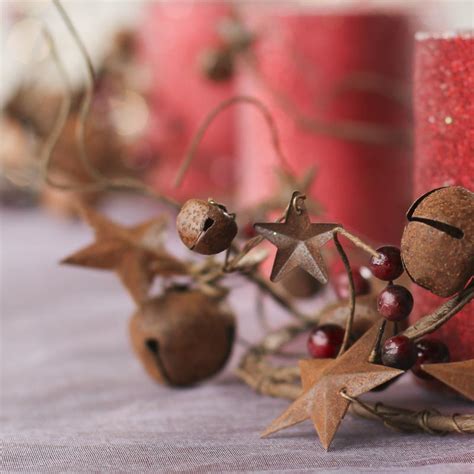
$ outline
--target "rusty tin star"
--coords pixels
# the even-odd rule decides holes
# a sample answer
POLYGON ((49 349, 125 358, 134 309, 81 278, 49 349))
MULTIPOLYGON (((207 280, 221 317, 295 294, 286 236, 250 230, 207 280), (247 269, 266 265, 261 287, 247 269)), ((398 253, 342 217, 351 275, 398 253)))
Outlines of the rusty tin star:
POLYGON ((421 366, 422 370, 438 380, 442 382, 463 395, 470 400, 474 402, 474 359, 464 361, 447 363, 425 364, 421 366))
POLYGON ((300 370, 303 388, 303 394, 294 401, 286 411, 275 420, 265 431, 261 436, 266 436, 304 421, 311 418, 323 446, 327 451, 350 404, 350 400, 344 397, 344 392, 351 397, 356 397, 363 394, 403 373, 401 370, 374 364, 367 362, 379 329, 379 324, 377 323, 368 331, 346 352, 341 356, 335 359, 305 360, 300 361, 300 370))
POLYGON ((167 220, 162 216, 150 220, 129 228, 116 224, 97 212, 83 205, 80 210, 83 219, 95 230, 95 242, 63 259, 61 263, 99 269, 115 271, 135 301, 139 303, 146 298, 154 276, 158 274, 166 275, 185 274, 185 265, 165 251, 162 242, 167 220))
POLYGON ((305 196, 296 190, 292 197, 286 214, 285 223, 256 223, 254 227, 258 233, 278 248, 271 275, 271 280, 276 283, 297 267, 302 268, 323 284, 327 283, 328 279, 324 262, 320 248, 332 239, 334 230, 340 226, 339 224, 323 223, 311 223, 309 216, 304 204, 305 196))

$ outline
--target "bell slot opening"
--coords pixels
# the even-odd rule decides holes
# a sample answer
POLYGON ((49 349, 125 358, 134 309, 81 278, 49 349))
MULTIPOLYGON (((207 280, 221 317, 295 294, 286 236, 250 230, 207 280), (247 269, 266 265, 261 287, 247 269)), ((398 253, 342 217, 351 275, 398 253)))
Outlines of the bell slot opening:
POLYGON ((445 233, 454 238, 459 240, 464 237, 464 232, 460 229, 456 227, 449 224, 426 218, 418 217, 413 217, 413 216, 409 219, 411 223, 412 222, 420 222, 437 229, 445 233))
POLYGON ((214 219, 208 217, 205 221, 204 223, 203 230, 205 232, 215 223, 214 219))

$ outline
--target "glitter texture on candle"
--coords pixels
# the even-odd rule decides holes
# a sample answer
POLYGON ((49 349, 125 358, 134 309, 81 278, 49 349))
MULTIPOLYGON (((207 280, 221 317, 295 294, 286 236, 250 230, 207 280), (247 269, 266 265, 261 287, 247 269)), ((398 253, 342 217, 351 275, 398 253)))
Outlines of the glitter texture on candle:
MULTIPOLYGON (((472 191, 474 187, 474 39, 472 33, 458 34, 432 35, 417 35, 415 62, 414 106, 415 110, 415 197, 432 189, 448 185, 461 185, 472 191)), ((470 303, 467 307, 435 333, 435 337, 443 340, 449 347, 452 360, 462 360, 474 357, 474 304, 470 303)), ((413 290, 416 304, 412 320, 416 319, 431 311, 443 300, 416 286, 413 290)))
POLYGON ((416 47, 414 104, 415 110, 415 196, 420 195, 435 187, 457 184, 472 190, 474 186, 474 96, 474 38, 472 34, 440 35, 435 36, 419 35, 416 47))

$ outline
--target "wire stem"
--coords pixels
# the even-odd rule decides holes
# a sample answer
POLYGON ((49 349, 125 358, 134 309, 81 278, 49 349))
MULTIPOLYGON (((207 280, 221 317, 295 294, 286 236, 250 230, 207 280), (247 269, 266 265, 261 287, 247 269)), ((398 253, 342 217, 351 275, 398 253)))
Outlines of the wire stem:
POLYGON ((401 334, 413 340, 415 340, 433 332, 444 324, 455 315, 466 305, 474 299, 474 279, 470 284, 459 293, 441 305, 433 312, 420 319, 414 324, 403 331, 401 334))
POLYGON ((72 88, 68 77, 64 67, 60 60, 56 46, 52 37, 49 31, 46 27, 43 27, 43 34, 45 37, 51 55, 60 75, 62 81, 65 88, 65 93, 64 97, 61 101, 59 112, 54 124, 51 132, 44 144, 40 154, 40 168, 44 175, 47 175, 53 151, 58 141, 66 122, 71 108, 72 100, 72 88))
POLYGON ((364 242, 359 238, 352 234, 342 227, 339 227, 334 230, 348 239, 355 245, 363 250, 367 253, 376 258, 380 257, 379 256, 378 252, 373 248, 369 245, 364 242))
POLYGON ((126 177, 120 178, 108 178, 95 168, 88 159, 85 143, 85 126, 89 113, 93 95, 95 77, 92 63, 85 47, 76 29, 59 0, 52 0, 61 16, 80 51, 86 65, 88 79, 85 96, 81 105, 76 132, 76 141, 81 161, 86 170, 94 181, 86 184, 76 183, 58 183, 49 176, 49 169, 53 153, 69 115, 72 101, 72 89, 66 72, 59 58, 54 40, 46 29, 44 31, 53 60, 57 68, 64 86, 66 93, 61 105, 59 113, 52 131, 43 148, 40 159, 41 167, 45 182, 52 187, 65 191, 82 192, 95 192, 103 190, 122 190, 135 191, 158 200, 176 209, 181 207, 180 203, 155 191, 154 189, 135 179, 126 177))
POLYGON ((79 119, 76 128, 76 142, 80 159, 85 169, 90 176, 99 182, 105 179, 104 175, 96 168, 92 165, 87 154, 85 136, 85 128, 91 108, 94 92, 95 74, 91 59, 83 42, 76 28, 59 0, 52 0, 55 5, 67 28, 74 40, 86 65, 87 79, 85 94, 80 107, 79 114, 79 119))
POLYGON ((271 138, 273 147, 282 167, 289 172, 290 166, 285 156, 282 151, 278 131, 274 120, 268 108, 257 98, 249 96, 234 96, 218 104, 206 117, 200 126, 193 139, 186 153, 175 179, 174 186, 179 187, 183 181, 184 177, 196 154, 197 149, 209 127, 216 117, 222 112, 233 105, 240 104, 249 104, 255 106, 262 114, 267 124, 271 134, 271 138))

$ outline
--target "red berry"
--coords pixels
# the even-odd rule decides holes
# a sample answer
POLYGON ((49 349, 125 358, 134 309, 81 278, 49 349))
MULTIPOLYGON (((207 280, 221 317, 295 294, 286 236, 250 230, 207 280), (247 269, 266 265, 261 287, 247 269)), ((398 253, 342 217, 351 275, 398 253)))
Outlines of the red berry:
POLYGON ((417 360, 415 364, 412 368, 413 373, 422 379, 432 379, 432 376, 428 374, 421 369, 422 364, 440 363, 449 362, 450 356, 448 347, 441 341, 434 339, 422 339, 416 343, 417 355, 417 360))
POLYGON ((417 350, 415 344, 405 336, 393 336, 385 341, 382 348, 382 354, 381 354, 383 365, 404 370, 410 369, 415 363, 417 359, 417 350))
POLYGON ((314 358, 332 358, 336 357, 342 344, 344 336, 344 329, 337 325, 333 324, 326 324, 316 327, 310 334, 308 339, 307 346, 309 354, 314 358))
POLYGON ((394 246, 385 246, 377 249, 379 256, 377 257, 371 257, 369 265, 371 271, 376 278, 386 281, 392 281, 399 277, 403 272, 403 267, 400 253, 400 249, 394 246))
MULTIPOLYGON (((339 299, 346 299, 350 297, 350 288, 348 274, 344 271, 336 274, 332 281, 332 285, 339 299)), ((354 284, 355 294, 357 296, 364 295, 370 293, 371 288, 370 281, 362 276, 361 271, 361 267, 352 267, 352 275, 354 284)))
POLYGON ((409 315, 413 307, 413 298, 411 292, 401 285, 389 285, 378 295, 377 306, 378 312, 386 319, 390 321, 400 321, 406 319, 409 315))

